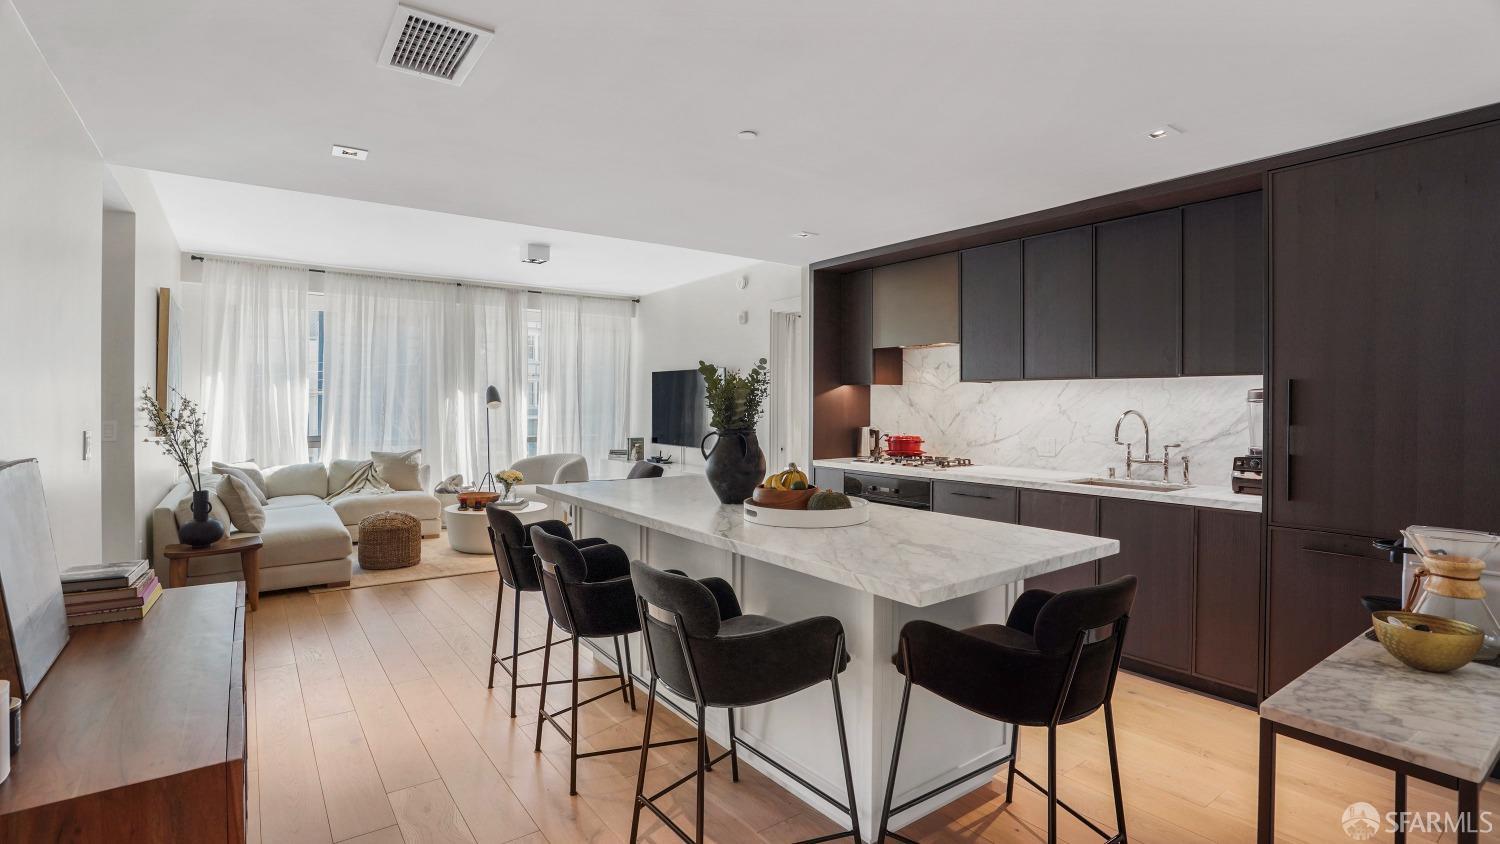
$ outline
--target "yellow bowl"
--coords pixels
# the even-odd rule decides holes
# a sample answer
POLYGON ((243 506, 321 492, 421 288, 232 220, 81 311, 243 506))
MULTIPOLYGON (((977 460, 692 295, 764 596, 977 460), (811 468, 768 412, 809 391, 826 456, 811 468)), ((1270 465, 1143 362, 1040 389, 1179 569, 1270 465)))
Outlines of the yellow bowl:
POLYGON ((1471 661, 1483 643, 1483 631, 1476 626, 1460 621, 1431 615, 1394 611, 1382 611, 1371 614, 1378 641, 1396 658, 1408 666, 1425 671, 1440 673, 1456 670, 1471 661), (1427 629, 1417 629, 1414 625, 1421 625, 1427 629))

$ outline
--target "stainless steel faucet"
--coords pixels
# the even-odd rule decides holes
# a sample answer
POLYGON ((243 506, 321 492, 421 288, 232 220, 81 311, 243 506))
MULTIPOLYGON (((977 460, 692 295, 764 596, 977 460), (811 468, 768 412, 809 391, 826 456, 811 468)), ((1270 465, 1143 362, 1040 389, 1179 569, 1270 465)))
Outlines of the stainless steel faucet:
POLYGON ((1162 466, 1162 480, 1170 480, 1170 449, 1181 448, 1181 443, 1175 443, 1164 446, 1162 459, 1152 460, 1151 453, 1149 424, 1143 414, 1133 409, 1127 409, 1117 420, 1114 431, 1114 443, 1126 446, 1125 475, 1127 479, 1132 477, 1132 467, 1139 465, 1162 466), (1143 429, 1145 444, 1145 459, 1137 459, 1133 457, 1133 444, 1120 441, 1120 431, 1122 424, 1127 417, 1132 415, 1139 419, 1143 429))

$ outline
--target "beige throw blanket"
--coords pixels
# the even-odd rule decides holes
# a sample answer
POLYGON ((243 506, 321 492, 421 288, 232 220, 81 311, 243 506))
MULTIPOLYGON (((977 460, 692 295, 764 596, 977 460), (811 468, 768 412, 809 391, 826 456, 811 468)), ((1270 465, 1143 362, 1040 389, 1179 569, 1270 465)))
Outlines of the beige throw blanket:
POLYGON ((348 482, 343 487, 327 496, 323 500, 331 502, 340 498, 355 495, 386 494, 394 492, 393 488, 383 480, 376 469, 373 461, 365 461, 355 471, 348 482))

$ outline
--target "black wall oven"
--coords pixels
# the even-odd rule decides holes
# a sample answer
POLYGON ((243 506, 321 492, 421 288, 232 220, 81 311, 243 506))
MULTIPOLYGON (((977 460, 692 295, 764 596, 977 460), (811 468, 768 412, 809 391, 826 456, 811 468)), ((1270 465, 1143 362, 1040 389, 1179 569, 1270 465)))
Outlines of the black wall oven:
POLYGON ((931 510, 931 482, 923 479, 872 474, 844 471, 844 492, 848 495, 862 498, 870 502, 923 510, 931 510))

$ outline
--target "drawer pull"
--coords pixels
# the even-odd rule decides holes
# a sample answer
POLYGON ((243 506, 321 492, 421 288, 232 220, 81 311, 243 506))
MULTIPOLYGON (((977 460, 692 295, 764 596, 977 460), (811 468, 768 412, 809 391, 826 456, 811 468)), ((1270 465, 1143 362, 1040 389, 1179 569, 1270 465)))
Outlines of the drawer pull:
POLYGON ((1345 558, 1349 558, 1363 560, 1371 562, 1383 562, 1380 560, 1364 554, 1305 547, 1304 545, 1301 550, 1308 553, 1345 558))
POLYGON ((957 491, 951 491, 949 494, 954 496, 989 500, 993 498, 992 495, 972 493, 957 491))

